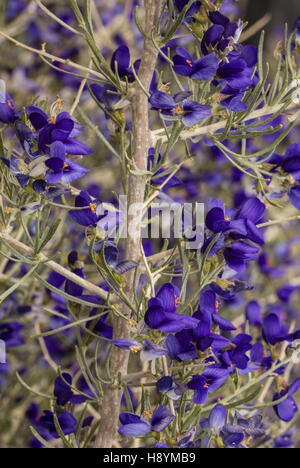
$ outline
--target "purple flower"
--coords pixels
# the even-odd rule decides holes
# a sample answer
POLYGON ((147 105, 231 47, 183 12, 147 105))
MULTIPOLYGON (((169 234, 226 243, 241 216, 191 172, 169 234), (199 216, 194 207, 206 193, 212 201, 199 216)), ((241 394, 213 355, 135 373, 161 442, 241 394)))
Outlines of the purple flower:
POLYGON ((143 347, 142 346, 141 344, 133 340, 125 339, 114 339, 116 340, 111 340, 111 343, 118 347, 118 348, 135 352, 141 351, 143 347))
MULTIPOLYGON (((210 313, 212 321, 216 323, 220 328, 222 330, 227 331, 231 331, 236 329, 234 325, 228 320, 218 314, 220 305, 220 301, 216 299, 216 294, 212 291, 206 291, 200 295, 200 305, 198 311, 194 315, 194 317, 201 319, 205 318, 206 313, 210 313)), ((197 328, 194 331, 195 335, 197 332, 197 328)), ((205 324, 208 321, 204 319, 205 324)), ((208 330, 208 325, 206 330, 208 330)))
POLYGON ((253 84, 252 75, 253 72, 251 68, 248 67, 246 61, 242 59, 238 58, 232 60, 228 63, 229 62, 222 62, 219 67, 217 73, 221 80, 221 84, 229 86, 232 88, 238 89, 245 88, 253 84))
POLYGON ((278 400, 282 398, 286 395, 285 399, 276 405, 272 406, 278 418, 286 422, 291 421, 297 412, 298 408, 296 403, 292 395, 298 391, 300 387, 300 378, 298 378, 289 386, 288 390, 284 390, 274 395, 273 400, 274 401, 278 400))
POLYGON ((71 388, 72 384, 72 378, 70 374, 66 373, 62 373, 62 377, 58 376, 55 381, 54 390, 54 396, 56 397, 56 401, 59 406, 63 406, 68 403, 75 404, 80 404, 86 401, 87 397, 79 394, 75 395, 71 388))
POLYGON ((56 141, 64 142, 66 152, 73 155, 85 155, 93 153, 93 150, 81 142, 75 139, 81 132, 81 128, 73 119, 69 113, 65 112, 61 112, 56 116, 54 115, 49 118, 45 112, 35 106, 30 106, 26 108, 27 114, 30 121, 33 126, 38 133, 38 146, 40 151, 47 152, 47 147, 56 141))
POLYGON ((288 147, 285 153, 284 158, 281 164, 282 169, 287 173, 293 176, 294 179, 298 182, 300 182, 300 144, 293 144, 288 147))
POLYGON ((180 362, 193 359, 197 359, 198 354, 193 343, 192 344, 193 333, 189 330, 183 330, 173 335, 169 335, 165 341, 165 345, 167 349, 168 356, 172 359, 176 360, 180 362))
POLYGON ((210 430, 212 430, 218 434, 224 426, 226 421, 226 416, 227 412, 225 407, 221 404, 217 404, 211 411, 208 418, 208 425, 210 430))
POLYGON ((224 250, 224 257, 228 266, 234 270, 239 272, 245 269, 248 262, 258 259, 259 248, 248 244, 245 242, 238 242, 229 247, 224 250))
POLYGON ((148 303, 148 309, 144 317, 145 322, 150 328, 157 329, 164 333, 175 333, 185 329, 195 328, 199 322, 196 319, 182 314, 177 314, 176 311, 180 303, 180 292, 178 288, 170 283, 165 283, 158 291, 155 298, 150 299, 148 303))
POLYGON ((132 413, 120 413, 120 421, 122 425, 118 431, 121 435, 131 437, 141 436, 153 431, 158 432, 162 432, 176 417, 171 413, 169 409, 164 406, 160 406, 151 416, 150 422, 144 421, 138 416, 132 413))
POLYGON ((208 81, 212 79, 215 75, 217 71, 218 65, 218 59, 214 53, 208 55, 203 58, 194 61, 193 59, 187 50, 181 47, 176 48, 177 55, 173 56, 174 68, 175 72, 180 75, 189 77, 195 80, 204 81, 208 81))
POLYGON ((6 346, 8 347, 12 347, 19 346, 23 344, 24 344, 24 338, 21 333, 23 330, 23 325, 17 322, 10 321, 12 322, 2 322, 0 325, 0 340, 4 341, 6 346))
MULTIPOLYGON (((71 434, 76 432, 77 426, 77 421, 71 413, 66 411, 61 413, 57 415, 58 421, 62 431, 66 435, 71 434)), ((58 439, 60 437, 55 427, 54 418, 53 412, 45 409, 44 414, 45 415, 40 418, 40 422, 43 427, 48 430, 51 436, 58 439)))
POLYGON ((236 239, 248 239, 256 243, 260 244, 264 243, 263 233, 262 230, 256 227, 263 217, 266 209, 265 205, 257 198, 254 197, 247 200, 242 206, 242 207, 231 215, 232 209, 228 216, 223 208, 217 206, 209 211, 206 217, 206 225, 212 232, 217 233, 229 234, 236 239))
POLYGON ((165 393, 172 389, 174 384, 172 377, 168 376, 165 376, 163 377, 157 381, 156 386, 157 390, 160 392, 165 393))
POLYGON ((187 387, 194 391, 194 395, 193 399, 194 403, 199 404, 204 404, 208 397, 209 393, 213 393, 225 383, 228 377, 229 373, 227 369, 216 367, 208 367, 203 374, 199 375, 193 375, 192 380, 188 383, 187 387))
POLYGON ((261 307, 260 305, 257 301, 253 300, 248 303, 246 307, 246 318, 252 326, 259 326, 262 324, 261 313, 261 307))
POLYGON ((81 191, 79 195, 75 199, 75 207, 78 208, 82 207, 82 209, 74 210, 69 210, 69 214, 75 222, 83 226, 96 226, 97 222, 99 218, 96 213, 97 203, 90 196, 86 191, 81 191))
POLYGON ((7 124, 12 123, 16 120, 15 104, 12 98, 8 93, 4 94, 0 93, 0 122, 7 124))
POLYGON ((288 194, 289 195, 289 199, 292 205, 300 211, 300 144, 293 144, 288 147, 281 163, 281 167, 284 172, 293 177, 294 183, 290 190, 288 194))
POLYGON ((211 116, 211 107, 202 105, 194 101, 190 101, 184 100, 182 105, 179 104, 183 99, 182 93, 179 93, 173 97, 161 91, 155 91, 149 99, 152 109, 159 110, 165 116, 168 121, 167 116, 176 116, 181 119, 185 126, 190 127, 211 116))
POLYGON ((84 176, 89 170, 70 160, 65 157, 66 151, 65 145, 60 141, 56 141, 50 145, 50 151, 51 157, 44 162, 48 169, 45 180, 51 183, 56 183, 61 182, 65 184, 68 184, 84 176))
POLYGON ((281 321, 277 314, 273 313, 269 313, 263 320, 263 334, 264 340, 272 345, 274 345, 279 342, 286 340, 288 336, 288 326, 281 322, 281 321))
POLYGON ((223 15, 218 11, 214 11, 209 13, 209 17, 213 25, 204 33, 201 45, 201 49, 204 54, 208 54, 210 50, 215 49, 219 50, 223 52, 227 47, 230 43, 230 38, 237 42, 241 29, 241 25, 237 23, 230 21, 227 17, 223 15))
POLYGON ((97 101, 101 104, 108 110, 112 111, 113 110, 115 105, 121 98, 120 94, 118 94, 117 88, 111 85, 102 85, 95 83, 94 83, 90 86, 92 93, 97 101))
MULTIPOLYGON (((118 76, 122 79, 127 78, 129 82, 135 81, 134 75, 130 66, 130 50, 126 45, 122 45, 116 49, 112 56, 111 61, 111 68, 114 73, 118 72, 118 76)), ((139 62, 134 64, 135 70, 138 69, 139 62)))
POLYGON ((261 437, 265 435, 265 431, 262 427, 262 416, 258 414, 253 416, 248 419, 245 419, 238 414, 237 413, 237 418, 234 424, 225 424, 222 429, 222 433, 223 441, 226 446, 230 448, 241 448, 241 443, 245 437, 249 437, 256 438, 261 437))
MULTIPOLYGON (((198 13, 202 4, 201 1, 195 0, 189 8, 186 13, 186 16, 187 18, 192 16, 198 13)), ((189 0, 174 0, 174 4, 179 13, 180 13, 189 2, 189 0)))

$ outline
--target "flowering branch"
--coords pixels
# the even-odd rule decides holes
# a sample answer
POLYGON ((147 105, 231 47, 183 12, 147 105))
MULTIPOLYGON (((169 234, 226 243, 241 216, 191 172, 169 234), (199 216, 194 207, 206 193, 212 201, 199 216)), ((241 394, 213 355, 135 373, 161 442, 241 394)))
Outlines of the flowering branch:
MULTIPOLYGON (((96 438, 95 447, 107 448, 111 447, 117 431, 120 408, 120 403, 122 391, 116 384, 117 375, 127 375, 129 352, 116 348, 111 351, 111 375, 115 384, 106 386, 101 404, 101 420, 98 434, 96 438)), ((149 115, 148 100, 142 89, 136 84, 132 100, 132 118, 134 147, 131 162, 133 169, 143 171, 147 169, 148 150, 150 146, 149 115)), ((161 11, 161 0, 145 0, 145 32, 144 49, 139 70, 139 80, 145 89, 149 89, 151 81, 155 68, 158 52, 146 35, 152 34, 157 27, 161 11)), ((135 175, 131 171, 128 182, 128 206, 144 201, 146 182, 146 177, 142 175, 135 175)), ((137 262, 141 260, 140 241, 141 224, 137 228, 135 237, 126 239, 125 250, 125 257, 137 262)), ((128 339, 130 334, 127 322, 120 318, 113 319, 114 339, 128 339)), ((134 272, 132 271, 126 274, 124 285, 124 292, 130 300, 134 301, 134 272)), ((120 311, 127 316, 130 312, 127 307, 123 305, 120 311)), ((128 214, 128 222, 130 223, 132 215, 128 214)))

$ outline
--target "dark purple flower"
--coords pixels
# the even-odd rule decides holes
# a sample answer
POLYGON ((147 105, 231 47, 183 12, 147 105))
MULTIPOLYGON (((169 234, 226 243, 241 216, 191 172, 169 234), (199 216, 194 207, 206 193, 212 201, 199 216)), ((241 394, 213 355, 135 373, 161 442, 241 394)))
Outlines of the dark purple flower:
POLYGON ((130 50, 126 45, 122 45, 116 49, 112 56, 111 61, 111 68, 114 73, 118 72, 118 76, 122 79, 127 78, 129 82, 134 81, 134 76, 132 70, 130 66, 130 50))
POLYGON ((294 179, 298 182, 300 182, 300 144, 293 144, 288 147, 285 153, 284 158, 281 164, 282 169, 287 173, 293 176, 294 179))
POLYGON ((96 226, 97 222, 99 218, 96 213, 97 203, 90 196, 87 192, 82 191, 75 199, 75 207, 78 208, 82 207, 82 209, 74 210, 69 210, 69 214, 72 218, 75 221, 79 224, 83 226, 96 226))
MULTIPOLYGON (((202 3, 198 0, 195 0, 192 4, 188 9, 186 13, 186 18, 188 19, 199 12, 202 3)), ((189 0, 174 0, 174 4, 179 13, 180 13, 189 2, 189 0)))
POLYGON ((225 383, 228 377, 229 373, 227 369, 216 367, 209 367, 200 375, 193 375, 192 380, 188 383, 187 387, 194 391, 194 395, 193 399, 194 403, 199 404, 204 404, 208 397, 209 393, 213 393, 225 383))
POLYGON ((172 359, 176 360, 180 362, 193 359, 197 359, 198 355, 195 347, 192 341, 193 335, 190 330, 183 330, 173 335, 169 335, 165 341, 165 345, 167 349, 168 356, 172 359))
POLYGON ((120 413, 120 421, 122 425, 118 431, 121 435, 131 437, 141 436, 146 434, 152 431, 158 432, 162 432, 176 417, 171 413, 169 409, 161 405, 151 416, 150 422, 144 421, 138 416, 132 413, 120 413))
POLYGON ((23 325, 17 322, 10 321, 12 322, 2 322, 0 325, 0 340, 4 341, 6 346, 8 347, 12 347, 19 346, 23 344, 24 344, 24 338, 21 333, 23 330, 23 325))
POLYGON ((289 386, 288 390, 284 390, 274 395, 273 400, 274 401, 278 400, 282 398, 286 395, 285 399, 276 405, 272 406, 278 418, 286 422, 291 421, 297 412, 298 410, 297 404, 292 396, 295 393, 300 389, 300 378, 298 378, 289 386))
POLYGON ((252 68, 249 68, 245 60, 238 58, 232 60, 228 63, 229 62, 222 62, 219 67, 217 73, 221 80, 221 84, 236 89, 242 89, 252 85, 253 84, 252 75, 253 73, 252 68))
POLYGON ((172 377, 168 376, 164 376, 156 382, 156 387, 159 392, 165 393, 172 389, 174 384, 172 377))
POLYGON ((150 299, 148 303, 148 308, 144 319, 146 324, 151 328, 157 329, 165 333, 175 333, 185 329, 195 328, 199 321, 189 316, 181 314, 177 314, 176 311, 180 304, 180 292, 178 288, 170 283, 165 283, 158 291, 155 298, 150 299))
POLYGON ((258 259, 259 248, 248 244, 245 242, 238 242, 229 247, 224 250, 224 257, 228 266, 234 270, 239 272, 245 269, 248 262, 258 259))
POLYGON ((89 170, 70 160, 66 158, 66 149, 64 144, 60 141, 56 141, 50 145, 50 151, 51 157, 45 161, 45 165, 47 166, 48 170, 45 177, 45 180, 51 183, 55 183, 61 182, 64 184, 68 184, 84 176, 89 170))
POLYGON ((12 98, 9 94, 5 93, 7 94, 0 93, 0 122, 7 124, 12 123, 17 119, 16 115, 14 102, 12 98))
POLYGON ((62 377, 58 376, 55 381, 54 390, 54 396, 56 397, 56 401, 59 406, 63 406, 68 403, 75 404, 80 404, 86 401, 87 397, 79 394, 75 395, 71 388, 72 384, 72 378, 70 374, 66 373, 62 373, 62 377))
POLYGON ((174 68, 175 72, 180 75, 189 77, 195 80, 204 81, 208 81, 212 79, 215 75, 218 67, 218 59, 214 53, 208 55, 203 58, 197 60, 193 60, 193 59, 187 50, 181 47, 176 48, 177 55, 173 56, 174 68))
POLYGON ((182 101, 182 93, 179 93, 173 97, 161 91, 155 91, 149 99, 152 109, 159 110, 165 116, 166 120, 168 120, 167 116, 176 116, 181 119, 185 126, 190 127, 211 116, 211 107, 202 105, 194 101, 190 101, 184 100, 182 104, 178 104, 182 101))
POLYGON ((274 345, 279 342, 286 340, 288 336, 288 326, 281 322, 281 321, 277 314, 273 313, 269 313, 263 320, 263 336, 266 342, 274 345))
POLYGON ((290 448, 293 446, 293 442, 292 437, 293 439, 293 434, 290 432, 289 432, 277 437, 274 441, 274 448, 290 448))
POLYGON ((45 112, 35 106, 30 106, 26 108, 27 115, 30 121, 33 126, 38 133, 38 142, 39 150, 46 153, 48 146, 57 141, 64 143, 66 152, 73 155, 85 155, 93 153, 93 150, 81 142, 74 139, 81 134, 81 127, 77 124, 69 113, 65 112, 61 112, 56 116, 54 115, 49 118, 45 112))
POLYGON ((261 307, 259 303, 257 301, 253 300, 248 303, 246 307, 246 318, 249 322, 250 324, 255 326, 259 326, 262 324, 261 313, 261 307))
MULTIPOLYGON (((71 413, 66 411, 61 413, 57 415, 58 421, 62 431, 66 435, 71 434, 76 432, 77 426, 77 421, 71 413)), ((40 422, 43 427, 48 430, 51 436, 58 439, 60 437, 55 427, 54 418, 53 412, 45 409, 44 414, 45 415, 40 418, 40 422)))
POLYGON ((206 225, 212 232, 217 233, 229 234, 236 239, 248 239, 259 244, 264 244, 263 231, 255 226, 260 222, 264 215, 266 208, 264 204, 257 198, 252 197, 246 201, 238 211, 229 211, 228 216, 223 207, 217 206, 209 211, 206 217, 206 225))
POLYGON ((111 111, 114 110, 114 107, 121 98, 121 97, 116 88, 111 85, 101 85, 96 83, 92 83, 90 87, 93 94, 97 101, 105 107, 106 109, 111 111))
POLYGON ((218 11, 214 11, 209 13, 209 18, 213 24, 207 30, 204 34, 201 44, 201 49, 204 54, 208 54, 210 50, 215 49, 219 50, 223 52, 227 48, 231 41, 235 42, 238 40, 241 30, 241 24, 232 22, 225 16, 218 11))
POLYGON ((244 439, 244 434, 242 433, 228 433, 223 437, 223 441, 226 447, 231 448, 241 448, 241 443, 244 439))

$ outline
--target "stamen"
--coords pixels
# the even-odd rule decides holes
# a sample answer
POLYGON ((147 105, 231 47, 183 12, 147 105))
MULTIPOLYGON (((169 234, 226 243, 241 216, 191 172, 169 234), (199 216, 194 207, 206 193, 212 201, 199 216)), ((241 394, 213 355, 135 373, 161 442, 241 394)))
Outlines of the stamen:
POLYGON ((96 203, 90 203, 89 205, 91 212, 95 214, 96 213, 97 205, 96 203))
POLYGON ((173 114, 178 115, 180 115, 184 113, 184 112, 181 106, 179 105, 173 110, 173 114))
POLYGON ((54 126, 56 123, 56 115, 55 117, 54 115, 49 118, 49 123, 53 124, 54 126))
POLYGON ((9 214, 13 212, 13 208, 7 206, 7 207, 4 208, 4 212, 7 214, 9 214))
POLYGON ((180 298, 176 296, 175 297, 175 305, 178 306, 179 306, 181 302, 180 303, 180 298))
POLYGON ((134 353, 135 353, 139 352, 142 348, 138 346, 132 346, 128 349, 134 353))
POLYGON ((130 319, 128 322, 130 326, 134 326, 138 323, 133 319, 130 319))

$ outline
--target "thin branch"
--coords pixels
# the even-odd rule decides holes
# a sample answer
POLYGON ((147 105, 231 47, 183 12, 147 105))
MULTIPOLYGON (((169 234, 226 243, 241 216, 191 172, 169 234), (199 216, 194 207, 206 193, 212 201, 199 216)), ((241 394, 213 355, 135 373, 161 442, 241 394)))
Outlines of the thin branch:
MULTIPOLYGON (((194 137, 205 136, 209 136, 215 134, 217 131, 225 128, 228 120, 222 120, 222 121, 201 127, 197 127, 191 130, 188 130, 181 132, 180 137, 181 140, 186 140, 194 137)), ((266 106, 261 109, 252 112, 244 118, 241 122, 259 118, 278 113, 283 108, 283 104, 281 103, 274 106, 266 106)), ((163 128, 151 131, 151 136, 153 147, 159 139, 160 143, 165 143, 168 141, 168 137, 164 134, 165 130, 163 128)), ((287 112, 286 108, 283 113, 287 112)))
POLYGON ((72 68, 75 68, 82 71, 90 73, 92 75, 102 79, 104 78, 102 74, 90 68, 83 66, 72 61, 68 59, 63 59, 49 53, 42 49, 36 49, 20 42, 10 36, 4 32, 0 30, 0 36, 1 36, 12 42, 16 45, 22 48, 31 52, 47 58, 53 61, 57 61, 58 62, 66 65, 72 68))
MULTIPOLYGON (((39 254, 39 260, 44 263, 51 269, 56 272, 62 275, 76 284, 83 287, 92 294, 105 300, 108 298, 108 293, 101 288, 78 276, 60 265, 52 260, 48 259, 44 254, 39 254)), ((12 246, 16 248, 21 252, 31 256, 33 256, 34 252, 32 248, 14 238, 6 232, 0 232, 0 239, 4 240, 12 246)))

